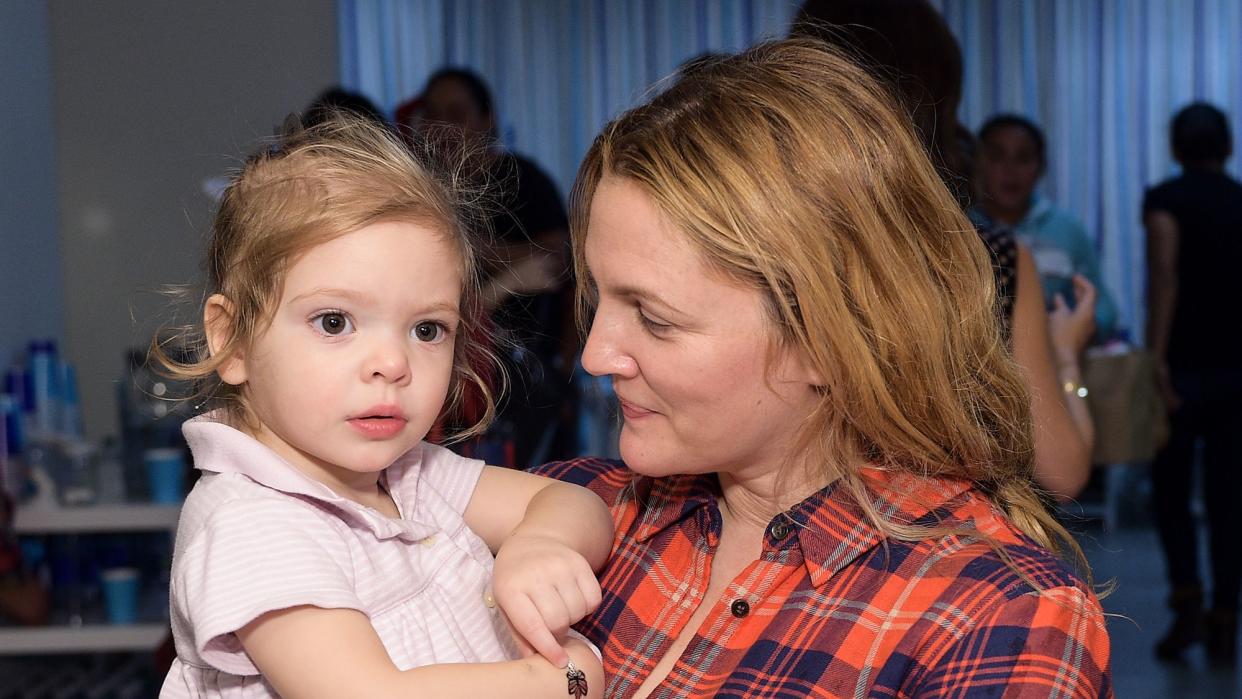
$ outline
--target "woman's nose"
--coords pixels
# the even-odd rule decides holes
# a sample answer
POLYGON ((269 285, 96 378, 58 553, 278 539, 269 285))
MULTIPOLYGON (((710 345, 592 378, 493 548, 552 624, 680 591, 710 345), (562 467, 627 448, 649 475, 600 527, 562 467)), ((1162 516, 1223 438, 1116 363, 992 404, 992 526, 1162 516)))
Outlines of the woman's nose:
POLYGON ((627 349, 624 330, 614 318, 597 311, 583 350, 582 361, 583 368, 589 373, 596 376, 616 375, 625 379, 637 375, 637 362, 627 349))

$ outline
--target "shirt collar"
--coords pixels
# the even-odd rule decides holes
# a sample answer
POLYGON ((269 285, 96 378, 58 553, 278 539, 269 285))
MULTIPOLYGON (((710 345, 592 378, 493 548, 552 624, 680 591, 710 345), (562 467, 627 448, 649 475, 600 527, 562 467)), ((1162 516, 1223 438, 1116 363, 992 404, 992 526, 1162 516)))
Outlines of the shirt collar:
POLYGON ((686 476, 680 475, 656 479, 637 475, 633 482, 635 500, 641 518, 636 527, 633 536, 639 542, 645 542, 660 532, 688 517, 703 506, 715 506, 718 488, 715 475, 686 476))
MULTIPOLYGON (((886 537, 866 516, 864 511, 847 489, 835 483, 808 498, 784 515, 794 522, 812 584, 818 586, 863 554, 882 542, 886 537)), ((869 468, 862 471, 874 509, 884 520, 901 525, 935 526, 947 523, 945 506, 969 490, 971 486, 968 481, 920 477, 912 474, 869 468)))
POLYGON ((410 517, 415 511, 417 475, 421 465, 423 446, 422 442, 386 469, 381 478, 403 515, 401 519, 395 519, 344 497, 296 468, 262 443, 223 422, 223 414, 218 410, 187 420, 181 428, 191 451, 195 467, 205 472, 239 474, 260 485, 299 498, 308 499, 333 511, 344 520, 369 530, 380 540, 396 537, 412 541, 424 539, 436 532, 435 524, 410 517), (390 484, 408 484, 412 486, 394 487, 390 484))
POLYGON ((1051 200, 1037 193, 1032 195, 1031 202, 1026 214, 1020 222, 1014 228, 1025 229, 1040 221, 1054 210, 1051 200))
MULTIPOLYGON (((818 586, 885 538, 866 516, 862 508, 847 490, 833 483, 813 494, 794 507, 773 519, 772 525, 781 519, 791 523, 798 536, 805 563, 813 585, 818 586)), ((863 471, 876 512, 889 521, 899 524, 931 526, 945 524, 946 506, 972 488, 968 481, 924 477, 869 468, 863 471)), ((688 517, 701 507, 717 505, 718 485, 714 475, 660 477, 659 479, 637 476, 633 483, 635 500, 639 507, 640 519, 634 531, 633 538, 641 543, 688 517)))
POLYGON ((1001 224, 989 216, 982 206, 975 206, 968 210, 968 216, 975 225, 986 230, 1024 231, 1050 213, 1053 209, 1052 201, 1037 192, 1032 194, 1028 209, 1021 219, 1012 225, 1001 224))

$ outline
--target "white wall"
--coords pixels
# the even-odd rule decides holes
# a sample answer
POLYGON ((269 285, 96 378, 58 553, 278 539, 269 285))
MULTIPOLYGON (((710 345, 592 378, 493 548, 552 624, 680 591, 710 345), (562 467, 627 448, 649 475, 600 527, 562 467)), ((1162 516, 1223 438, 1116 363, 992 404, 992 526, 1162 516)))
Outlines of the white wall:
POLYGON ((67 354, 78 366, 85 424, 91 437, 116 432, 115 385, 124 370, 125 348, 145 345, 166 303, 153 291, 163 285, 198 280, 199 259, 210 220, 211 202, 201 188, 205 178, 224 174, 291 111, 297 111, 338 78, 337 18, 335 0, 214 0, 203 2, 54 0, 49 6, 57 141, 57 165, 67 354))
POLYGON ((46 4, 32 0, 0 3, 0 320, 0 371, 6 370, 29 339, 49 337, 64 341, 64 321, 60 241, 58 229, 48 16, 46 4))

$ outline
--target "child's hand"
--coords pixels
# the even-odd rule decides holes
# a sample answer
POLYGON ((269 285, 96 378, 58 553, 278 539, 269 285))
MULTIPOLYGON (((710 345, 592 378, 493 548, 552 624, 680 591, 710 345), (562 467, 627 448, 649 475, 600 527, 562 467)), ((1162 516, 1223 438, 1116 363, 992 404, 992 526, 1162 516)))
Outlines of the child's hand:
POLYGON ((508 618, 520 638, 557 667, 564 667, 568 656, 556 639, 564 635, 570 625, 595 609, 601 602, 600 586, 588 562, 578 553, 561 542, 549 537, 515 533, 497 551, 493 580, 494 598, 508 618))

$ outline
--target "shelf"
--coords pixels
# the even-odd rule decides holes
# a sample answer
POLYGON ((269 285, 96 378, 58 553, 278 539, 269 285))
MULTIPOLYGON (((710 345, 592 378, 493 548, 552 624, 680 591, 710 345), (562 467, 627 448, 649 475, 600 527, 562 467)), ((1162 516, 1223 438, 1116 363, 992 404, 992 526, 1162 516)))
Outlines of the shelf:
POLYGON ((170 632, 168 625, 151 623, 130 625, 94 625, 72 627, 0 628, 0 655, 37 655, 106 652, 129 652, 152 651, 162 643, 170 632))
POLYGON ((15 533, 24 535, 35 534, 96 533, 154 531, 175 531, 180 512, 179 505, 126 504, 39 509, 18 508, 14 523, 15 533))

